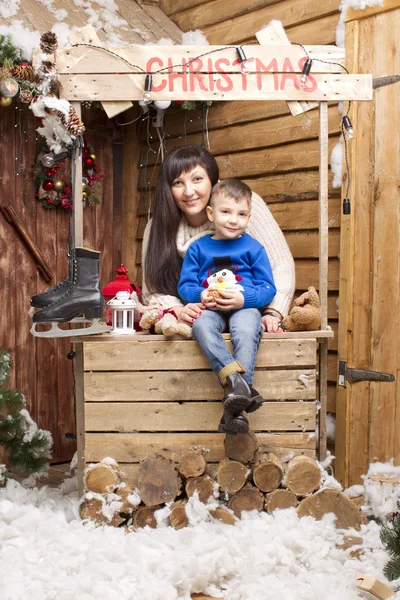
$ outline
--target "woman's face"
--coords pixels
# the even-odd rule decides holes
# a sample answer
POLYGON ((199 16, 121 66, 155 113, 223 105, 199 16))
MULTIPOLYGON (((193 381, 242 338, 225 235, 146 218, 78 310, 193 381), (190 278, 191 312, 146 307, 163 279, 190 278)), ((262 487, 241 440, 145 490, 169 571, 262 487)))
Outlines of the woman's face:
POLYGON ((189 224, 195 226, 202 224, 206 218, 206 208, 211 194, 212 184, 206 170, 198 164, 194 169, 180 174, 172 183, 171 189, 173 197, 178 207, 184 214, 189 224))

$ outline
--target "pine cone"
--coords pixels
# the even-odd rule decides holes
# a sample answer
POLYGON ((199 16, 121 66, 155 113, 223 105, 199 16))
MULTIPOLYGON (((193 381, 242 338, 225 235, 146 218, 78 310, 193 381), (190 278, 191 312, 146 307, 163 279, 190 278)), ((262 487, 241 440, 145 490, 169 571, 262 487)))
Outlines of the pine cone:
POLYGON ((22 89, 19 94, 19 98, 22 103, 24 103, 28 104, 31 102, 32 98, 32 91, 28 89, 22 89))
POLYGON ((48 54, 54 54, 58 46, 58 42, 56 34, 50 31, 43 33, 40 39, 40 47, 43 53, 48 54))
POLYGON ((33 83, 38 81, 38 78, 32 65, 24 65, 26 66, 19 65, 15 65, 11 70, 11 76, 20 81, 25 81, 33 83))
POLYGON ((82 135, 85 130, 85 126, 79 118, 74 108, 70 106, 68 118, 60 111, 58 111, 58 115, 62 123, 70 134, 75 136, 82 135))

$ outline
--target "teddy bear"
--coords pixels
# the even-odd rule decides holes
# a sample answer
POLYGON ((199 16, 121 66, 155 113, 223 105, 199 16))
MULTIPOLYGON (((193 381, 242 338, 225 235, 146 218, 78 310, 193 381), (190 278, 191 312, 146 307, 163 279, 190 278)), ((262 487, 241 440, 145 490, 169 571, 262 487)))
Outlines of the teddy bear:
POLYGON ((321 324, 320 303, 318 294, 314 287, 311 287, 294 301, 294 305, 288 316, 283 319, 281 325, 285 331, 314 331, 319 329, 321 324))
POLYGON ((163 335, 170 337, 175 335, 179 335, 185 338, 192 338, 192 330, 190 326, 177 320, 175 313, 163 308, 161 303, 154 297, 151 298, 148 306, 141 304, 138 299, 136 292, 132 292, 131 297, 136 303, 136 308, 142 316, 139 323, 143 330, 147 330, 153 333, 163 335))

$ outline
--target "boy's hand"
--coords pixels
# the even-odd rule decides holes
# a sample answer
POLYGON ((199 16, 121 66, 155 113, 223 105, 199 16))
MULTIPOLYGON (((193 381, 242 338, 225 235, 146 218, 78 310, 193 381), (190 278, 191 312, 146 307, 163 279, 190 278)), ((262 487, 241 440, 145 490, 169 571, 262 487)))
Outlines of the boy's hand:
POLYGON ((220 289, 220 296, 222 297, 216 299, 216 305, 218 310, 224 310, 226 311, 237 310, 243 307, 244 303, 244 298, 243 294, 239 291, 234 291, 230 290, 222 291, 220 289))
POLYGON ((217 308, 216 302, 215 302, 214 298, 208 295, 208 291, 206 288, 201 294, 201 301, 205 308, 209 310, 216 310, 217 308))

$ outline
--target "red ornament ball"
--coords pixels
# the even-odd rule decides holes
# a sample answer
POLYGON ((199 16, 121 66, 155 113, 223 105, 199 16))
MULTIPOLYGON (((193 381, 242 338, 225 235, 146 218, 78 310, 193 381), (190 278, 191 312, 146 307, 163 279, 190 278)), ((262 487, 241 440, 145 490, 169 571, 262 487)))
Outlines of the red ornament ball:
POLYGON ((87 157, 84 161, 84 165, 88 168, 92 168, 94 164, 94 160, 90 157, 87 157))
POLYGON ((45 171, 46 176, 50 178, 51 177, 54 175, 53 169, 51 168, 46 168, 45 171))
POLYGON ((50 191, 54 189, 54 185, 53 181, 47 180, 43 182, 42 186, 45 191, 50 191))

